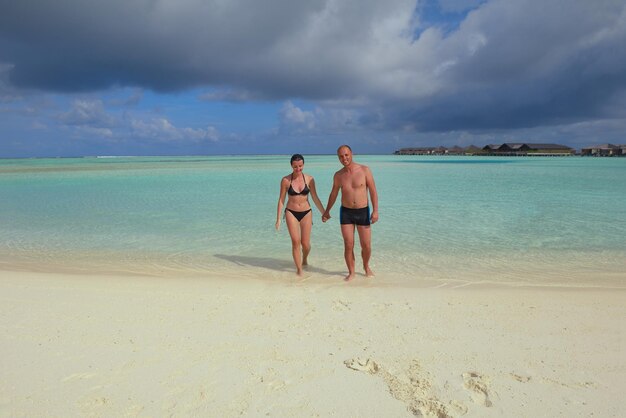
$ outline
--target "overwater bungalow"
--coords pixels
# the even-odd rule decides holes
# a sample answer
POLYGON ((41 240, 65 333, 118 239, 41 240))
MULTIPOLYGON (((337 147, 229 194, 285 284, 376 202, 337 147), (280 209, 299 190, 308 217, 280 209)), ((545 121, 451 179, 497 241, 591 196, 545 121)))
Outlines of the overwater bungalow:
POLYGON ((416 147, 412 148, 402 148, 394 152, 394 154, 401 155, 431 155, 434 153, 435 147, 416 147))
POLYGON ((621 156, 626 155, 626 145, 617 145, 606 143, 608 144, 604 144, 585 148, 582 148, 581 153, 582 156, 599 156, 604 157, 621 156))
POLYGON ((493 153, 497 152, 501 145, 495 144, 488 144, 483 147, 483 150, 488 153, 493 153))
POLYGON ((448 155, 464 155, 465 153, 465 149, 459 146, 453 146, 453 147, 448 149, 447 152, 448 155))
POLYGON ((575 150, 567 146, 556 144, 513 143, 505 143, 503 144, 490 144, 486 145, 482 148, 472 145, 464 148, 459 146, 455 146, 448 148, 442 146, 434 147, 424 147, 402 148, 393 153, 397 155, 486 155, 509 156, 567 156, 575 154, 575 150))
POLYGON ((567 146, 556 144, 526 143, 505 143, 500 145, 490 144, 483 147, 484 151, 491 155, 522 156, 567 156, 575 154, 575 150, 567 146))
POLYGON ((485 153, 482 148, 478 147, 474 145, 470 145, 464 149, 466 155, 470 156, 471 155, 481 155, 485 153))
POLYGON ((483 152, 480 148, 473 146, 469 151, 472 154, 468 154, 468 148, 463 148, 459 146, 454 146, 450 148, 442 146, 436 147, 422 147, 406 148, 402 148, 394 152, 394 154, 399 155, 470 155, 476 153, 483 152))

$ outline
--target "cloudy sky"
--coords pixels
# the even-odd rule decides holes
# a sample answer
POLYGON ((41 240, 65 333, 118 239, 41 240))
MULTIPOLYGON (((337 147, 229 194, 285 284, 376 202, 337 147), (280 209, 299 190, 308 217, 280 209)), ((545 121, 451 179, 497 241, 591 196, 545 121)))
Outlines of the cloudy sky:
POLYGON ((400 147, 426 145, 461 145, 512 142, 563 143, 577 148, 598 143, 626 143, 626 1, 617 0, 203 0, 0 0, 0 157, 76 156, 83 155, 169 155, 278 153, 332 153, 340 143, 350 143, 357 153, 390 153, 400 147))

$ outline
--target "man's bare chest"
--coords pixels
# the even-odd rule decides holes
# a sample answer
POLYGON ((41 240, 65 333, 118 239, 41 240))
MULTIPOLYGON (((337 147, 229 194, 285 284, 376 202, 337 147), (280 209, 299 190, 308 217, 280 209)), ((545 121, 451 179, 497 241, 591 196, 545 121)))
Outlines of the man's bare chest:
POLYGON ((342 188, 347 189, 356 190, 361 188, 365 188, 366 184, 366 179, 364 173, 353 173, 351 174, 347 173, 342 176, 341 180, 342 188))

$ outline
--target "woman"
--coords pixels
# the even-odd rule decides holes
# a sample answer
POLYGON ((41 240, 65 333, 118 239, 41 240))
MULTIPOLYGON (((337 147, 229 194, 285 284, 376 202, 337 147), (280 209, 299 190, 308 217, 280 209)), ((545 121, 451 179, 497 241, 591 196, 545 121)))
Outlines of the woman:
POLYGON ((287 195, 287 203, 285 211, 285 219, 292 243, 292 251, 298 277, 303 275, 303 266, 307 264, 307 260, 311 247, 310 243, 312 222, 312 209, 307 197, 310 193, 316 206, 321 214, 325 211, 316 191, 314 178, 303 173, 304 159, 301 154, 294 154, 291 158, 292 173, 282 178, 280 185, 280 191, 277 210, 277 215, 275 227, 279 231, 285 198, 287 195))

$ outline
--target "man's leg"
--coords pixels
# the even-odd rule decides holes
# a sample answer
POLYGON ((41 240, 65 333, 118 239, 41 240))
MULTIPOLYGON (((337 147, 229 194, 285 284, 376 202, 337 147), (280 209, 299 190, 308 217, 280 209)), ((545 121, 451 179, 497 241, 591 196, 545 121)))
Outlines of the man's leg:
POLYGON ((364 270, 367 277, 375 276, 373 272, 369 266, 369 262, 371 257, 371 226, 367 225, 368 226, 357 226, 357 230, 359 237, 364 270))
POLYGON ((355 275, 355 259, 353 250, 354 248, 354 232, 355 226, 352 224, 341 224, 341 230, 344 242, 344 256, 347 267, 349 272, 348 273, 344 280, 349 281, 353 279, 355 275))

